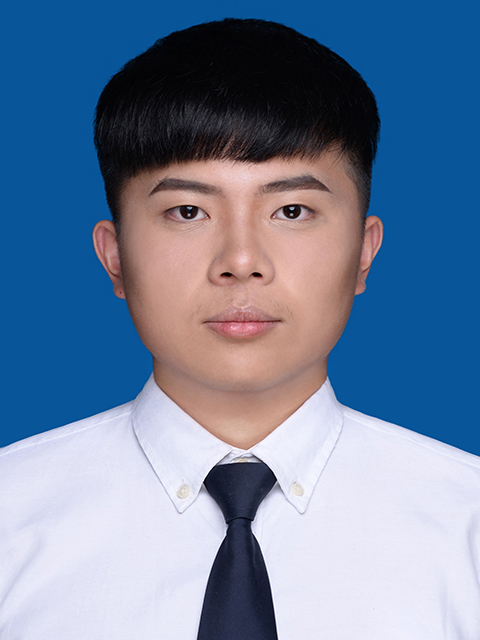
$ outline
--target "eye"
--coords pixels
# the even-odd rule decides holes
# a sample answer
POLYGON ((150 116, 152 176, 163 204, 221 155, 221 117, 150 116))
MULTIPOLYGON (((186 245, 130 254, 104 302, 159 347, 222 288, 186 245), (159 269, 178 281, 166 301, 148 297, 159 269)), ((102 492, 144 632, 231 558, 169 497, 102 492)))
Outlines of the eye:
POLYGON ((307 219, 312 215, 312 211, 306 207, 302 205, 296 204, 287 205, 279 209, 273 214, 275 218, 282 220, 303 220, 307 219))
POLYGON ((180 205, 182 206, 175 207, 168 210, 167 211, 168 216, 179 222, 195 221, 207 218, 207 214, 203 210, 196 206, 190 205, 180 205))

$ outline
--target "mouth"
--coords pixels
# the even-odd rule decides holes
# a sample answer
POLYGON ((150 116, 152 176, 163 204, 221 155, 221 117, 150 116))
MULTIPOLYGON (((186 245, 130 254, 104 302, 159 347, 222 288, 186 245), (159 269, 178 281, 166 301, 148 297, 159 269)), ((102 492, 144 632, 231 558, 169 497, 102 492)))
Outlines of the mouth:
POLYGON ((239 308, 235 307, 231 307, 215 315, 210 318, 204 323, 213 331, 221 336, 233 338, 248 338, 255 337, 266 334, 278 325, 281 320, 271 316, 260 309, 255 307, 239 308))

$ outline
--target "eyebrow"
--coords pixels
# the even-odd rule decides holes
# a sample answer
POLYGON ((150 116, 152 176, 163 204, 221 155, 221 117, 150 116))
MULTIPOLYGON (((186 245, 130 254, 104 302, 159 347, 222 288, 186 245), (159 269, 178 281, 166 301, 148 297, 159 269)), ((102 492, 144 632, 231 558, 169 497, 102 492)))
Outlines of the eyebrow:
POLYGON ((159 181, 150 193, 149 195, 151 196, 161 191, 189 191, 206 195, 217 195, 221 193, 221 190, 217 187, 204 183, 195 181, 172 178, 166 178, 159 181))
POLYGON ((313 189, 330 192, 330 189, 322 182, 313 176, 308 174, 276 181, 263 185, 260 189, 262 193, 272 193, 296 190, 306 190, 313 189))
MULTIPOLYGON (((271 182, 260 187, 260 193, 277 193, 298 190, 309 190, 313 189, 331 193, 330 189, 321 181, 311 175, 308 174, 284 179, 271 182)), ((151 196, 161 191, 189 191, 206 195, 218 195, 222 193, 221 189, 213 185, 201 182, 172 178, 165 178, 157 183, 149 195, 151 196)))

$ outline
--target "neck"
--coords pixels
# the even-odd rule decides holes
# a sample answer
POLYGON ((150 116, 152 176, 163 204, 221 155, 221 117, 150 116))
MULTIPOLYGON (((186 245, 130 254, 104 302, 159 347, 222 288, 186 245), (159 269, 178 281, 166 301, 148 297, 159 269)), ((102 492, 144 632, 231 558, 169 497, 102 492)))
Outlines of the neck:
POLYGON ((221 389, 203 384, 199 384, 196 380, 188 379, 178 373, 167 372, 163 367, 154 362, 154 377, 157 384, 177 405, 208 431, 221 440, 237 448, 249 449, 262 440, 291 415, 312 395, 322 386, 327 376, 325 367, 262 389, 248 390, 221 389))

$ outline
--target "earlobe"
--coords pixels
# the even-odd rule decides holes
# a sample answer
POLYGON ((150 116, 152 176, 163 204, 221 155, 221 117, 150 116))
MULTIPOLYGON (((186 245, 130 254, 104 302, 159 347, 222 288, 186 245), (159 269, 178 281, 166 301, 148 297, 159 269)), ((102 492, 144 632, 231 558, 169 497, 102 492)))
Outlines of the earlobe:
POLYGON ((115 227, 112 221, 108 220, 101 220, 95 226, 92 233, 94 248, 97 256, 107 273, 113 284, 114 294, 120 298, 125 298, 125 296, 117 235, 115 227))
POLYGON ((367 216, 365 224, 364 236, 362 250, 357 278, 357 282, 355 291, 355 295, 363 293, 366 288, 366 281, 373 261, 381 246, 383 238, 383 224, 379 218, 375 216, 367 216))

